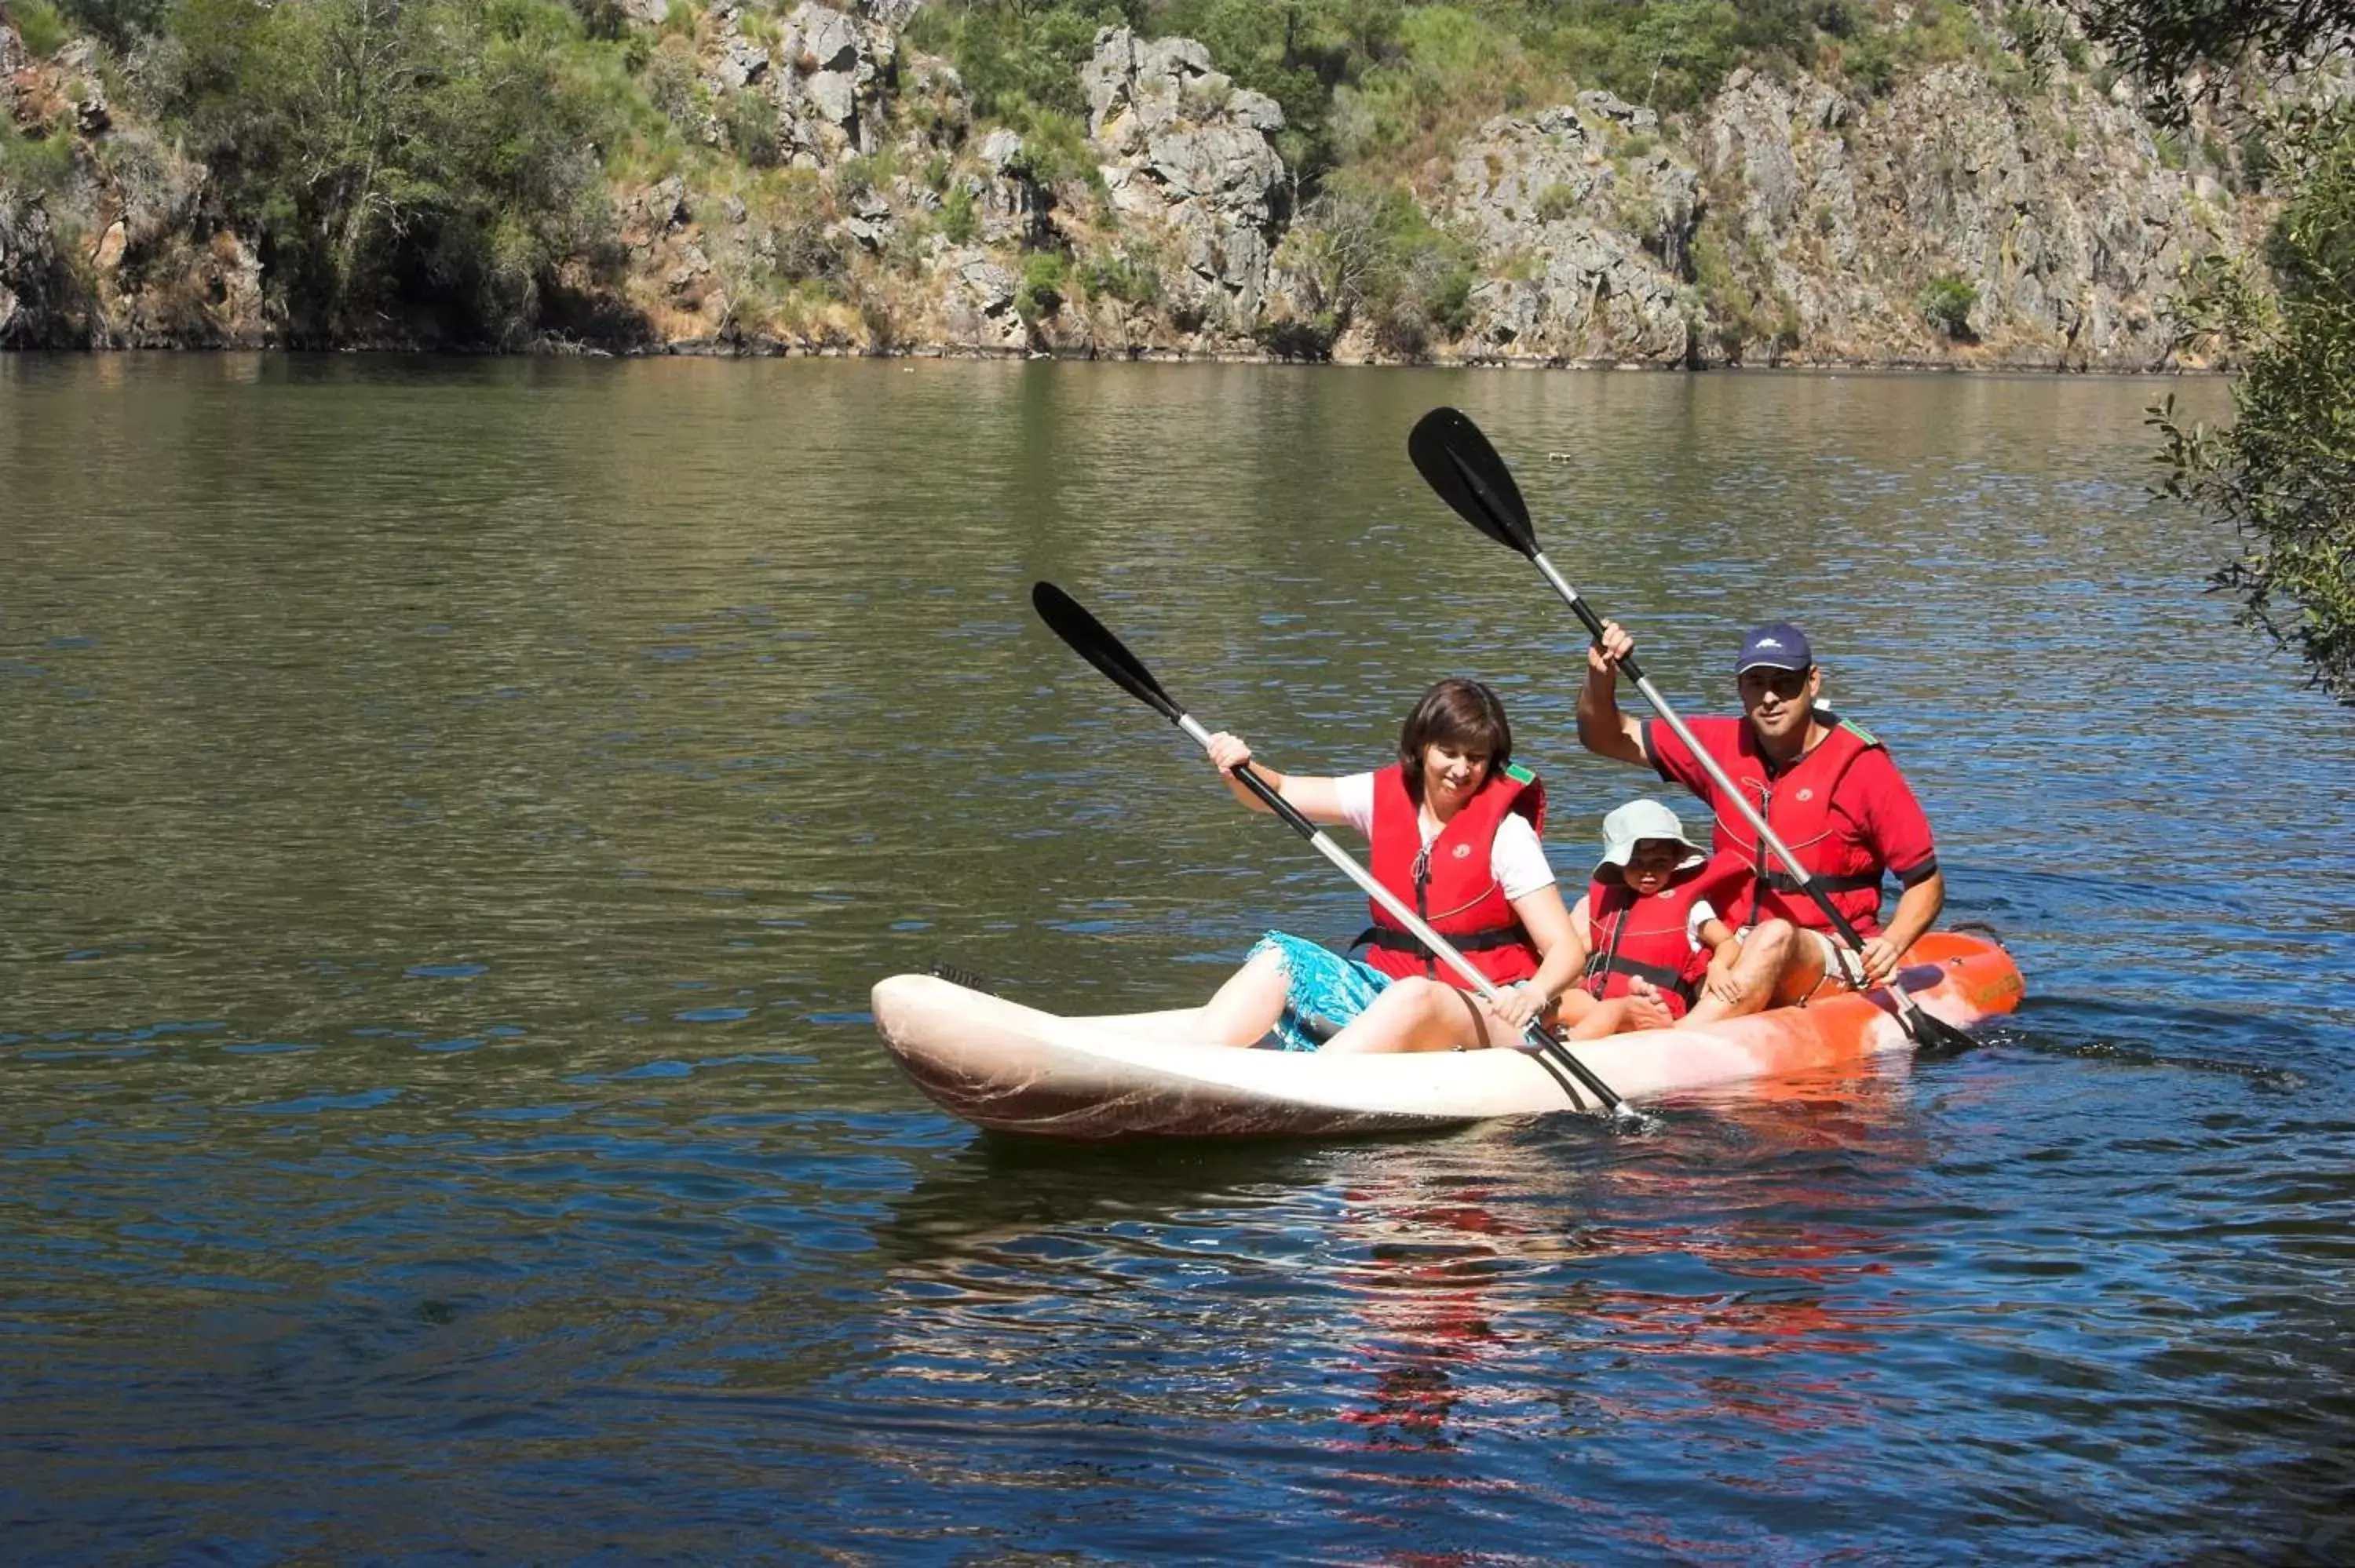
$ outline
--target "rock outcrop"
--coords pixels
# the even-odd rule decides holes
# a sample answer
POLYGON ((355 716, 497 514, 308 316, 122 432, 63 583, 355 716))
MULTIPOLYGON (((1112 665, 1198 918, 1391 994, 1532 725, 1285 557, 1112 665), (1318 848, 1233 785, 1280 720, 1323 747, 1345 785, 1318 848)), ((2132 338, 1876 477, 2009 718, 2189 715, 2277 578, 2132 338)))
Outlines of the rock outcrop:
POLYGON ((2168 166, 2137 111, 2090 92, 2027 106, 2009 102, 1975 62, 1937 66, 1863 109, 1827 85, 1737 72, 1710 108, 1697 138, 1735 269, 1756 292, 1788 313, 1794 348, 1806 358, 1936 358, 1952 344, 1918 304, 1932 280, 1953 279, 1977 296, 1962 331, 1988 357, 2011 363, 2146 367, 2163 363, 2170 342, 2163 307, 2187 259, 2200 249, 2254 246, 2264 212, 2236 209, 2220 185, 2168 166))
POLYGON ((0 17, 0 115, 13 115, 16 93, 16 78, 30 65, 14 25, 0 17))
MULTIPOLYGON (((1318 206, 1305 212, 1277 147, 1282 109, 1219 71, 1202 43, 1105 28, 1077 71, 1086 136, 1050 120, 1016 128, 982 122, 956 70, 900 37, 916 0, 804 0, 781 17, 714 0, 688 32, 660 0, 622 0, 623 14, 665 30, 651 50, 690 152, 668 178, 610 187, 611 228, 538 283, 538 344, 634 352, 912 352, 1256 357, 1270 354, 1537 364, 1919 363, 2143 369, 2169 363, 2169 297, 2185 266, 2210 251, 2255 256, 2271 206, 2234 185, 2198 138, 2162 143, 2128 97, 2059 63, 1999 81, 1977 57, 1926 67, 1866 90, 1848 81, 1734 71, 1710 103, 1674 121, 1595 90, 1497 117, 1406 172, 1348 171, 1368 214, 1405 203, 1412 222, 1370 237, 1416 301, 1412 317, 1379 323, 1380 290, 1346 297, 1315 264, 1318 206)), ((87 41, 35 59, 0 19, 0 103, 39 179, 0 190, 0 346, 263 344, 277 340, 288 308, 262 262, 257 216, 224 210, 206 174, 144 123, 133 75, 102 73, 87 41)), ((437 346, 431 310, 378 342, 437 346)))
POLYGON ((1212 67, 1207 48, 1189 38, 1140 39, 1125 27, 1100 31, 1093 54, 1080 73, 1090 108, 1089 132, 1113 208, 1175 238, 1186 283, 1178 302, 1212 331, 1246 334, 1255 322, 1267 287, 1270 253, 1286 208, 1286 174, 1271 138, 1284 123, 1274 100, 1240 88, 1212 67))
POLYGON ((1698 312, 1681 275, 1699 213, 1697 169, 1657 146, 1657 116, 1601 93, 1587 93, 1577 104, 1554 107, 1530 117, 1490 120, 1456 157, 1440 209, 1476 239, 1483 260, 1464 351, 1472 357, 1581 361, 1604 359, 1680 365, 1689 359, 1698 312))
POLYGON ((0 189, 0 348, 39 348, 74 346, 77 324, 63 295, 69 276, 58 250, 51 221, 45 207, 0 189))
POLYGON ((804 0, 786 17, 778 53, 783 67, 770 76, 771 89, 778 107, 780 132, 795 164, 815 168, 849 154, 871 155, 882 146, 880 101, 892 85, 897 60, 896 36, 890 27, 804 0))

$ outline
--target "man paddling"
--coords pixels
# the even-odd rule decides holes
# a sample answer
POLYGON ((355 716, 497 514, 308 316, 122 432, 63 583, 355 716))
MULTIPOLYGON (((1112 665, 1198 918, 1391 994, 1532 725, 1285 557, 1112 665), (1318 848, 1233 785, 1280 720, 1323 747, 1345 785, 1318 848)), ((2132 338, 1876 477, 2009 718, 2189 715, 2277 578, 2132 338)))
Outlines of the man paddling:
POLYGON ((1592 753, 1654 769, 1693 790, 1715 813, 1713 851, 1752 869, 1733 922, 1756 927, 1744 946, 1771 943, 1783 952, 1769 1005, 1802 1003, 1821 988, 1828 972, 1870 987, 1888 980, 1906 948, 1933 924, 1943 906, 1944 885, 1927 819, 1893 762, 1873 736, 1817 705, 1822 677, 1804 632, 1785 622, 1759 627, 1745 638, 1735 669, 1743 717, 1690 719, 1688 728, 1810 872, 1865 941, 1859 956, 1848 955, 1824 912, 1757 837, 1669 725, 1623 714, 1615 701, 1618 666, 1633 652, 1633 640, 1616 622, 1605 622, 1601 641, 1590 649, 1588 674, 1578 705, 1578 738, 1592 753), (1893 872, 1902 891, 1885 931, 1879 923, 1882 877, 1893 872))

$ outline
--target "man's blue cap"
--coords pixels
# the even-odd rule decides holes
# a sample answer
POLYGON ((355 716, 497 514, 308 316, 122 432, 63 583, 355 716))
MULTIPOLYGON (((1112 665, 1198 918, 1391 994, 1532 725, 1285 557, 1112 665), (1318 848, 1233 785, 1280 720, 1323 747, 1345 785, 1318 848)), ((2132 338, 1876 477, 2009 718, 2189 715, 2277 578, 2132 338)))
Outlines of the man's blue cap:
POLYGON ((1766 667, 1796 672, 1806 672, 1814 663, 1808 639, 1798 628, 1784 621, 1764 625, 1751 631, 1744 640, 1736 665, 1736 676, 1753 668, 1766 667))

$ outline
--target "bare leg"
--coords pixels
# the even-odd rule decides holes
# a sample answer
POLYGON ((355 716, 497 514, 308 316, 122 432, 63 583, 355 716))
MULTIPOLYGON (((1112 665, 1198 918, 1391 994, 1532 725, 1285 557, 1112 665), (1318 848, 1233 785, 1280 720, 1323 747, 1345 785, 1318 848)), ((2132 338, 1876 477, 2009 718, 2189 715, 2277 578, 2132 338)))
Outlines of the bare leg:
POLYGON ((1785 924, 1789 931, 1785 950, 1774 977, 1766 1006, 1782 1007, 1802 1004, 1822 991, 1826 979, 1827 950, 1824 941, 1812 932, 1803 932, 1780 921, 1768 924, 1785 924))
POLYGON ((1256 1044, 1275 1023, 1283 1012, 1289 991, 1289 967, 1282 952, 1271 950, 1258 954, 1227 980, 1201 1012, 1200 1025, 1204 1037, 1218 1043, 1242 1048, 1256 1044))
POLYGON ((1479 1048, 1510 1043, 1513 1036, 1467 993, 1435 980, 1410 977, 1393 982, 1355 1020, 1320 1048, 1323 1054, 1403 1053, 1479 1048))
MULTIPOLYGON (((1742 1016, 1763 1010, 1778 990, 1780 979, 1795 947, 1814 945, 1798 943, 1796 929, 1786 921, 1773 918, 1759 925, 1742 939, 1729 977, 1740 994, 1731 1000, 1706 989, 1685 1020, 1689 1023, 1704 1023, 1713 1020, 1742 1016)), ((1820 963, 1801 984, 1810 987, 1821 975, 1820 963)))

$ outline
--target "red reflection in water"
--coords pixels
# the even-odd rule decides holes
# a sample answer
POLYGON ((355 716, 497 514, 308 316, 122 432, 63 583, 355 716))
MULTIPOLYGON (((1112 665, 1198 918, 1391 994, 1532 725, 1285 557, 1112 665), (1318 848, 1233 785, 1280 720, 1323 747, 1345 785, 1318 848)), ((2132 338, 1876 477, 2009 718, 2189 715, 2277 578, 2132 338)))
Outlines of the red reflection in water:
POLYGON ((1899 1238, 1853 1216, 1891 1200, 1888 1183, 1849 1163, 1812 1156, 1869 1150, 1871 1163, 1901 1171, 1915 1163, 1902 1073, 1865 1078, 1762 1085, 1706 1106, 1699 1137, 1673 1128, 1652 1148, 1636 1145, 1582 1173, 1572 1192, 1541 1148, 1483 1141, 1456 1150, 1437 1168, 1410 1165, 1379 1184, 1349 1192, 1348 1228, 1364 1232, 1359 1361, 1370 1381, 1360 1404, 1344 1415, 1368 1449, 1452 1450, 1475 1428, 1540 1423, 1555 1433, 1729 1418, 1774 1433, 1862 1420, 1848 1373, 1826 1371, 1817 1359, 1863 1357, 1899 1324, 1900 1309, 1875 1302, 1899 1238), (1574 1376, 1548 1390, 1546 1372, 1597 1356, 1789 1361, 1786 1371, 1682 1378, 1654 1405, 1579 1392, 1574 1376), (1617 1264, 1649 1257, 1695 1262, 1755 1285, 1693 1293, 1640 1288, 1617 1264), (1534 1216, 1575 1209, 1611 1217, 1606 1224, 1568 1231, 1534 1216), (1531 1312, 1540 1302, 1562 1309, 1550 1322, 1531 1312), (1561 1192, 1560 1205, 1530 1201, 1549 1190, 1561 1192))

